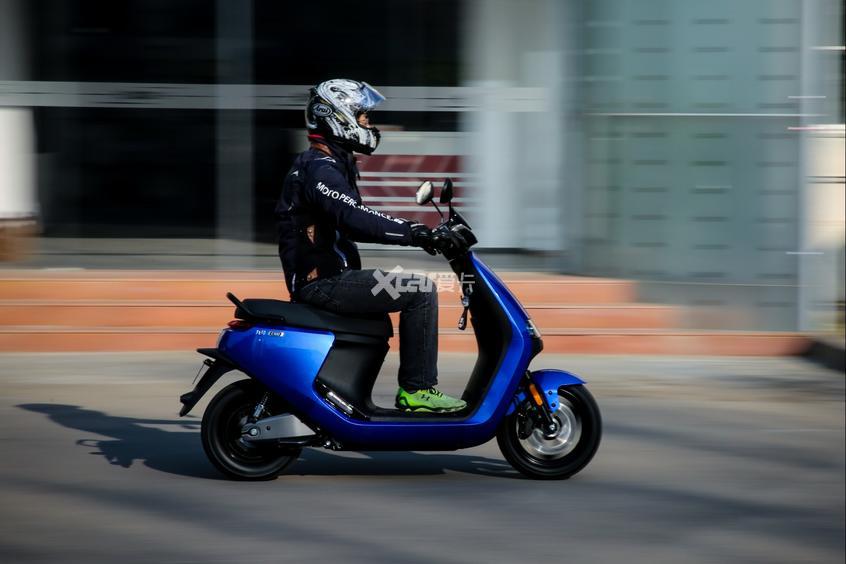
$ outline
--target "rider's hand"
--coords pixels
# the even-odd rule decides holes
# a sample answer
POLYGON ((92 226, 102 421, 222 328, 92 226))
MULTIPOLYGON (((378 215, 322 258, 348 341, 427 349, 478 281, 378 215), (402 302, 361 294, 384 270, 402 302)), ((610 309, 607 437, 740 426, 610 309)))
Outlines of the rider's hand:
POLYGON ((431 229, 426 225, 419 223, 414 223, 410 225, 411 233, 411 240, 412 246, 420 247, 421 248, 431 255, 435 255, 436 251, 433 242, 433 235, 431 229))

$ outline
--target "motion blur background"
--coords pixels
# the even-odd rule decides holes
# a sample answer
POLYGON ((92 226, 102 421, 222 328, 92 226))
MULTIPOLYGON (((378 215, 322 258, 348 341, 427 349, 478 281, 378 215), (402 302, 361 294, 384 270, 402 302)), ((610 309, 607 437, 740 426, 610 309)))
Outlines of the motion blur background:
MULTIPOLYGON (((0 562, 346 562, 388 563, 561 561, 645 563, 842 563, 844 559, 844 2, 838 0, 0 0, 0 446, 0 562), (363 198, 375 208, 435 225, 437 213, 412 204, 420 180, 453 177, 458 204, 478 234, 480 254, 505 281, 543 331, 544 351, 531 366, 563 368, 585 377, 602 410, 604 440, 593 463, 571 481, 518 480, 493 443, 457 453, 346 453, 307 448, 290 473, 274 483, 222 483, 203 452, 197 430, 209 393, 188 418, 175 416, 202 360, 193 349, 212 346, 234 310, 223 294, 285 299, 272 214, 284 174, 305 143, 303 109, 309 86, 336 76, 368 81, 388 97, 372 119, 383 130, 383 145, 361 162, 363 198), (783 355, 807 354, 840 372, 783 355)), ((455 287, 440 296, 439 388, 460 396, 477 356, 474 335, 455 329, 462 308, 455 287)), ((447 263, 415 249, 370 246, 362 252, 367 267, 403 265, 443 275, 447 263)), ((378 404, 393 403, 398 362, 396 338, 373 392, 378 404)))
POLYGON ((0 236, 7 267, 86 265, 83 256, 135 254, 127 268, 145 268, 145 257, 159 249, 183 254, 189 268, 202 255, 214 269, 276 268, 272 211, 285 171, 304 144, 302 109, 309 86, 334 76, 367 80, 389 99, 373 119, 385 132, 379 152, 362 162, 364 197, 378 209, 435 223, 435 214, 413 207, 412 193, 421 178, 456 178, 460 204, 478 232, 481 247, 527 269, 638 281, 641 300, 687 306, 701 313, 689 323, 707 328, 816 332, 842 331, 844 284, 844 53, 842 0, 428 0, 336 2, 158 0, 0 0, 0 236))

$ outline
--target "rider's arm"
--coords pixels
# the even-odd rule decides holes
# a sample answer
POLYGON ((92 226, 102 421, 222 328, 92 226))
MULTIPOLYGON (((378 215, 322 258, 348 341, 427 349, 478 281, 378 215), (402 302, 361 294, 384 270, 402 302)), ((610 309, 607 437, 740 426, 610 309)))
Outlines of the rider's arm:
POLYGON ((389 215, 370 208, 359 202, 357 195, 342 174, 334 168, 326 166, 315 172, 312 180, 306 188, 309 200, 336 219, 337 225, 354 240, 361 242, 404 245, 412 245, 410 222, 404 219, 394 218, 389 215))

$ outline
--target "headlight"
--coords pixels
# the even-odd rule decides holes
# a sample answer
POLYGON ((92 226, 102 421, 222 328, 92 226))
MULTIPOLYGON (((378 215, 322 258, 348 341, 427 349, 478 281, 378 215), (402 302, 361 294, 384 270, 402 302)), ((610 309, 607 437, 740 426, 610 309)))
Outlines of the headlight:
POLYGON ((527 323, 527 329, 530 336, 537 338, 541 338, 541 333, 534 323, 532 319, 530 318, 527 323))

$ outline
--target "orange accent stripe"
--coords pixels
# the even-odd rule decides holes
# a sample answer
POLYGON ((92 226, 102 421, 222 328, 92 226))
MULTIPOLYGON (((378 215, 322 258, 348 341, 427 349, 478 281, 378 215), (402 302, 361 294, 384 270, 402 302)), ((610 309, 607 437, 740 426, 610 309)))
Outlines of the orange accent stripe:
POLYGON ((531 394, 537 406, 543 406, 543 400, 541 396, 534 383, 529 383, 529 389, 531 394))

